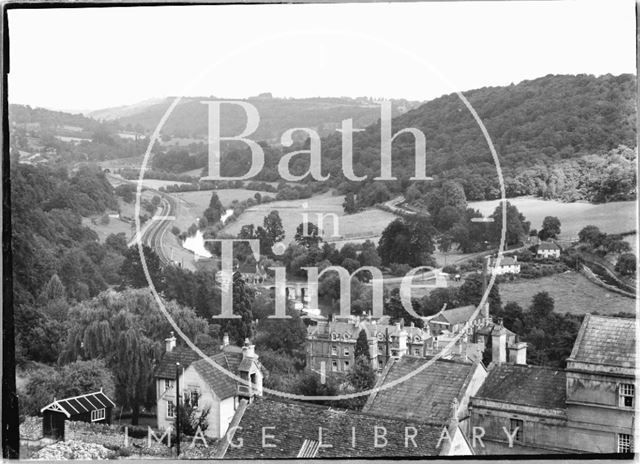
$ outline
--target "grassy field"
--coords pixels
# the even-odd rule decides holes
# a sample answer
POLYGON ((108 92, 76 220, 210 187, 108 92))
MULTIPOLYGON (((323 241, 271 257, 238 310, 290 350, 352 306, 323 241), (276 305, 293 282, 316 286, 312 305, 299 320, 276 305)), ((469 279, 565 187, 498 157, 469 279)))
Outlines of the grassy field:
POLYGON ((597 312, 602 315, 614 314, 620 312, 626 312, 635 313, 636 300, 606 290, 594 284, 581 274, 572 270, 562 274, 545 277, 533 280, 522 279, 514 282, 500 284, 500 293, 503 304, 513 301, 526 308, 530 305, 533 297, 537 292, 546 291, 555 299, 555 311, 561 313, 567 312, 577 314, 597 312))
POLYGON ((109 224, 104 225, 100 223, 100 217, 96 217, 94 218, 82 218, 83 225, 87 226, 93 230, 98 234, 100 242, 104 242, 107 236, 111 234, 117 234, 123 232, 127 238, 131 238, 133 230, 130 223, 121 220, 117 218, 109 218, 109 224), (96 221, 95 225, 92 221, 92 219, 96 221))
POLYGON ((324 214, 323 227, 325 234, 325 239, 333 239, 340 238, 340 240, 335 240, 337 245, 348 241, 355 242, 365 240, 358 237, 371 236, 371 240, 377 241, 382 230, 395 218, 393 214, 376 209, 372 209, 351 215, 344 215, 342 204, 344 200, 344 196, 333 196, 329 194, 322 194, 308 199, 288 201, 279 201, 256 206, 246 210, 236 222, 230 224, 224 231, 230 234, 236 235, 243 225, 250 224, 261 225, 265 216, 272 210, 278 210, 285 229, 285 242, 290 243, 293 239, 297 226, 303 222, 303 213, 308 213, 308 221, 318 225, 318 214, 324 214), (337 215, 337 227, 334 228, 334 218, 331 213, 337 215))
MULTIPOLYGON (((571 203, 566 203, 529 197, 520 197, 507 200, 512 204, 516 206, 525 216, 527 220, 531 222, 531 227, 539 230, 545 216, 557 216, 561 222, 561 235, 566 238, 575 237, 582 228, 591 224, 599 227, 605 233, 620 233, 635 230, 637 221, 636 212, 636 202, 632 201, 614 202, 603 204, 594 204, 581 202, 571 203)), ((499 203, 499 199, 490 201, 470 202, 469 207, 477 209, 484 215, 491 215, 499 203)))

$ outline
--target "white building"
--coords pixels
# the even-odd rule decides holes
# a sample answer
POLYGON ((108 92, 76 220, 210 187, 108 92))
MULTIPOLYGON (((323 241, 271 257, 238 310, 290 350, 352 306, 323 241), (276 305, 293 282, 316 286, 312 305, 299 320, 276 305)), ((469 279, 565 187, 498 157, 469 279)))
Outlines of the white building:
POLYGON ((558 259, 560 257, 561 251, 560 247, 556 243, 549 241, 543 242, 538 246, 537 253, 537 257, 546 258, 554 258, 558 259))
POLYGON ((503 256, 498 262, 498 258, 496 258, 491 262, 490 266, 490 270, 491 274, 496 275, 515 274, 519 274, 521 269, 520 263, 517 260, 517 256, 509 257, 503 256))
POLYGON ((250 399, 262 395, 262 386, 263 372, 253 345, 246 344, 243 348, 229 345, 226 335, 221 352, 204 359, 188 348, 176 347, 176 340, 173 334, 166 341, 166 352, 156 371, 157 427, 162 430, 174 425, 176 414, 176 363, 180 363, 178 371, 180 386, 180 394, 183 404, 194 406, 200 411, 208 410, 206 436, 213 438, 221 438, 225 433, 241 398, 250 399))

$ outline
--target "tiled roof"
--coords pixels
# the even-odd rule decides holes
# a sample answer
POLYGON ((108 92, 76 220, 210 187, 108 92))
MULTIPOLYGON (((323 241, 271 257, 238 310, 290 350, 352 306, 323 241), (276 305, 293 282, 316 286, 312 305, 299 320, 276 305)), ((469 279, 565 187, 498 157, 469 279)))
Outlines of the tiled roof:
MULTIPOLYGON (((473 363, 468 362, 438 359, 430 366, 397 385, 388 389, 379 391, 371 396, 362 411, 378 415, 432 423, 445 424, 450 421, 452 409, 451 405, 454 399, 460 401, 476 367, 473 363)), ((404 356, 400 360, 391 362, 385 370, 377 383, 376 387, 386 384, 410 374, 432 358, 404 356)))
MULTIPOLYGON (((501 260, 500 259, 499 267, 516 265, 518 264, 517 260, 511 257, 509 257, 503 256, 501 260)), ((495 266, 499 259, 495 258, 491 266, 495 266)))
POLYGON ((48 410, 64 413, 67 417, 70 417, 79 414, 83 414, 92 411, 107 408, 112 408, 116 406, 114 402, 110 399, 100 390, 100 391, 54 401, 41 409, 41 412, 48 410))
POLYGON ((560 250, 560 248, 556 243, 552 242, 543 242, 539 245, 538 250, 560 250))
MULTIPOLYGON (((256 458, 264 459, 277 458, 297 458, 302 453, 314 454, 316 458, 416 456, 420 457, 438 455, 437 443, 442 432, 442 427, 428 424, 374 416, 349 410, 340 410, 303 403, 278 401, 270 399, 258 398, 247 406, 230 442, 235 443, 244 442, 242 447, 229 446, 223 458, 229 459, 256 458), (386 429, 386 446, 378 448, 374 447, 375 426, 386 429), (405 427, 414 427, 417 432, 414 440, 409 440, 405 446, 405 427), (266 443, 276 445, 271 448, 262 446, 263 432, 265 426, 264 433, 275 437, 266 439, 266 443), (316 447, 313 441, 320 443, 319 431, 322 427, 322 446, 316 447), (353 446, 353 428, 355 428, 355 446, 353 446), (330 443, 332 447, 324 447, 330 443)), ((409 429, 409 436, 413 435, 413 430, 409 429)), ((382 434, 382 429, 377 433, 382 434)))
MULTIPOLYGON (((396 324, 381 323, 382 318, 377 323, 367 320, 362 320, 357 324, 346 321, 334 321, 330 322, 325 325, 318 325, 310 328, 310 334, 316 335, 336 333, 340 335, 340 339, 344 340, 344 334, 348 335, 347 339, 356 340, 361 330, 365 329, 370 337, 376 336, 381 333, 384 337, 387 331, 390 337, 398 335, 402 328, 398 328, 396 324)), ((428 334, 423 329, 413 326, 404 326, 403 328, 411 338, 418 336, 422 338, 426 338, 428 334)))
POLYGON ((176 363, 179 362, 182 369, 186 369, 194 362, 200 359, 202 359, 200 355, 189 348, 181 347, 175 347, 173 350, 164 354, 160 362, 156 368, 155 375, 158 378, 175 379, 176 375, 176 363))
POLYGON ((499 364, 493 363, 490 367, 486 378, 482 386, 475 396, 479 398, 536 407, 551 409, 564 409, 566 398, 566 376, 564 370, 539 366, 519 365, 503 363, 499 364))
POLYGON ((464 306, 445 310, 441 312, 438 316, 431 320, 434 321, 442 321, 447 322, 452 325, 454 325, 462 323, 466 323, 471 317, 476 309, 476 306, 472 305, 467 305, 469 306, 464 306))
MULTIPOLYGON (((207 359, 201 359, 192 364, 193 367, 217 395, 221 399, 229 398, 235 395, 237 391, 237 382, 225 373, 211 365, 207 359)), ((228 371, 236 375, 239 374, 239 367, 242 361, 242 353, 234 352, 223 352, 209 358, 228 371)))
POLYGON ((635 345, 636 341, 635 332, 636 320, 629 318, 607 317, 587 314, 584 319, 570 357, 568 361, 572 361, 626 368, 635 368, 635 345))

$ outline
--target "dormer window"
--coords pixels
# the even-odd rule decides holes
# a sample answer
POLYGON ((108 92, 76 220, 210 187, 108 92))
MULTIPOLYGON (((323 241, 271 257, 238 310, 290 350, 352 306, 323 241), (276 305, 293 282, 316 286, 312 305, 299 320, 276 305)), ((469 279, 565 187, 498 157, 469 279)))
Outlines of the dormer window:
POLYGON ((339 337, 339 335, 337 333, 333 332, 331 334, 331 339, 334 341, 338 339, 339 337))
POLYGON ((379 341, 384 341, 384 335, 381 333, 377 333, 377 337, 379 341))
POLYGON ((350 336, 348 333, 344 333, 343 335, 343 339, 346 340, 347 340, 351 337, 350 336))
POLYGON ((634 384, 620 384, 618 388, 619 392, 619 407, 632 408, 634 407, 635 388, 634 384))

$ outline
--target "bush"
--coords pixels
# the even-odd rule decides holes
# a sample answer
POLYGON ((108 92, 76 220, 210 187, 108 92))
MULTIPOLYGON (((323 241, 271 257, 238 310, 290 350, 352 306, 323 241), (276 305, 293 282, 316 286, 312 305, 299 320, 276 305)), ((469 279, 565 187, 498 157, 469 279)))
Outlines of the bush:
POLYGON ((402 264, 395 263, 391 263, 390 266, 391 273, 395 276, 403 276, 407 274, 411 269, 411 267, 407 264, 402 263, 402 264))

